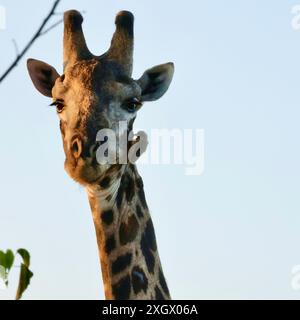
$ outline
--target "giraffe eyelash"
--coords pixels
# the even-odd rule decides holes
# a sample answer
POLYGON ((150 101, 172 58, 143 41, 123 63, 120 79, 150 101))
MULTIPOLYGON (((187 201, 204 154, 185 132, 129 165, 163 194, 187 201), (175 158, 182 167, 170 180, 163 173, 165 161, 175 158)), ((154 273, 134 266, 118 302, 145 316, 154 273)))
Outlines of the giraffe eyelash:
POLYGON ((62 99, 58 99, 54 101, 48 106, 56 106, 56 109, 57 113, 61 113, 63 111, 64 107, 65 107, 62 99))
POLYGON ((59 104, 63 104, 65 102, 61 99, 57 99, 53 101, 49 106, 55 106, 59 104))

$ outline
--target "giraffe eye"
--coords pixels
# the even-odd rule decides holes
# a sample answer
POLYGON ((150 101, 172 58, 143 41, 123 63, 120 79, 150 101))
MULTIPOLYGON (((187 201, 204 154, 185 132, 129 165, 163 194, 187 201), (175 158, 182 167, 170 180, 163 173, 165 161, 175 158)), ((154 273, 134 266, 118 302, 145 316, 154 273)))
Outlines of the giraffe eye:
POLYGON ((64 105, 59 103, 59 104, 56 105, 56 107, 57 113, 61 113, 63 111, 64 107, 64 105))
POLYGON ((142 104, 140 100, 136 98, 132 98, 132 99, 126 101, 122 106, 124 109, 131 113, 135 112, 136 110, 140 108, 142 104))
POLYGON ((55 101, 49 105, 52 106, 56 106, 56 109, 57 113, 61 113, 63 110, 65 106, 64 105, 62 100, 57 100, 55 101))

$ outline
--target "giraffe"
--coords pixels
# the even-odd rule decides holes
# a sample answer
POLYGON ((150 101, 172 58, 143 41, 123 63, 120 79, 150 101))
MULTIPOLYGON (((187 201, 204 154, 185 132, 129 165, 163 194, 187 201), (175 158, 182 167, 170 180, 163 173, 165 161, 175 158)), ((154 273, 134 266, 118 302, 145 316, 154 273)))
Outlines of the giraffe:
POLYGON ((106 127, 119 134, 118 122, 123 121, 127 124, 126 135, 131 130, 138 111, 144 102, 157 100, 166 92, 172 80, 174 69, 173 63, 165 63, 146 70, 140 78, 135 81, 132 77, 134 25, 134 17, 131 12, 122 11, 117 14, 115 20, 116 29, 112 38, 110 47, 107 52, 99 56, 95 56, 88 50, 82 29, 83 18, 77 10, 71 10, 64 13, 63 72, 60 76, 55 68, 44 62, 34 59, 27 59, 27 66, 30 77, 36 89, 45 96, 52 98, 51 105, 55 106, 59 118, 60 128, 65 156, 65 169, 71 178, 86 188, 95 228, 104 288, 105 298, 109 300, 125 300, 129 299, 164 300, 171 299, 169 291, 162 269, 153 225, 145 197, 143 183, 134 163, 100 164, 97 160, 97 149, 101 144, 96 139, 97 132, 106 127))

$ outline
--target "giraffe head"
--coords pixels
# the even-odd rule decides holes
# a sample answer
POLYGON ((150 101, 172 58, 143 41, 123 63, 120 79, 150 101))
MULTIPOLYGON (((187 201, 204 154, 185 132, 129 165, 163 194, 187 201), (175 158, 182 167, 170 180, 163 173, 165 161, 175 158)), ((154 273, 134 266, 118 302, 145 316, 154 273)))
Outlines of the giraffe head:
POLYGON ((83 18, 79 12, 72 10, 64 13, 64 69, 63 74, 59 75, 55 68, 44 62, 32 58, 27 61, 28 70, 33 83, 37 90, 44 95, 53 99, 52 105, 56 106, 57 113, 60 120, 60 127, 66 159, 65 168, 69 175, 81 184, 91 184, 100 179, 111 165, 99 165, 96 159, 96 151, 100 144, 96 140, 97 132, 102 129, 112 129, 118 137, 120 133, 118 124, 121 120, 127 124, 127 128, 131 130, 137 112, 145 101, 154 101, 161 97, 167 90, 173 77, 174 67, 171 62, 148 69, 138 80, 132 79, 133 49, 133 15, 125 10, 118 13, 115 20, 116 30, 112 38, 110 47, 107 52, 100 56, 93 55, 87 48, 82 29, 83 18))

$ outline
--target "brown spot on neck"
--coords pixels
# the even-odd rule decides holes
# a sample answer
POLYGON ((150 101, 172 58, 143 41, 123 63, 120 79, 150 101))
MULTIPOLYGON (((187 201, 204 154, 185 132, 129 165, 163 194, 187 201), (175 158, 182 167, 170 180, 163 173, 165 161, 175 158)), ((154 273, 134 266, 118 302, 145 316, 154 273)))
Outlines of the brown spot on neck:
POLYGON ((127 222, 123 222, 120 226, 119 233, 120 244, 123 245, 124 245, 135 240, 138 233, 139 228, 139 224, 135 215, 133 214, 128 218, 127 222))

